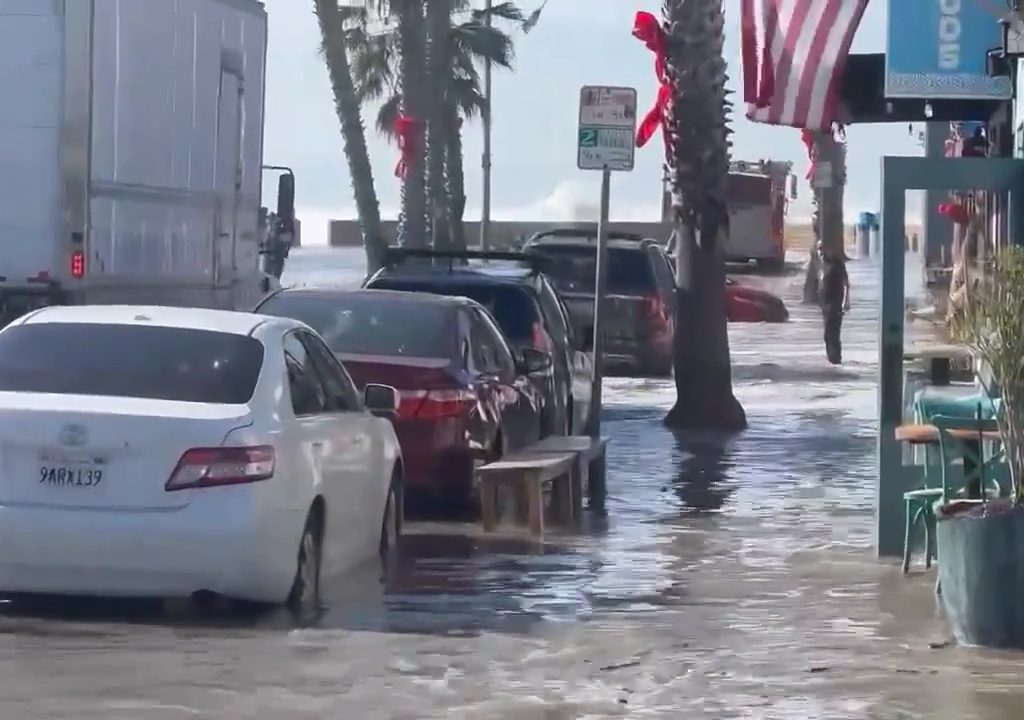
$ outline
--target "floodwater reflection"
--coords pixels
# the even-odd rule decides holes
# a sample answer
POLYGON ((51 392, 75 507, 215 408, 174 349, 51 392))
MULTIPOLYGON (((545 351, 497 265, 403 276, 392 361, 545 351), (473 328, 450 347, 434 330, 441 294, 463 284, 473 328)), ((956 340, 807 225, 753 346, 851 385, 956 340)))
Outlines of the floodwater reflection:
POLYGON ((677 434, 674 439, 682 457, 680 470, 673 484, 673 490, 683 505, 680 510, 683 517, 697 517, 722 510, 735 488, 729 476, 736 463, 731 458, 729 447, 730 439, 724 437, 677 434))

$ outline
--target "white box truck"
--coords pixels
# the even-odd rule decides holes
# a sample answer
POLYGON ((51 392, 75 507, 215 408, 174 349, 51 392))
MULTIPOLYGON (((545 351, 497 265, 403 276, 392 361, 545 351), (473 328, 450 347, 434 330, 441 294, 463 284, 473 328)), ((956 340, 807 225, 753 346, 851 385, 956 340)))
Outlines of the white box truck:
POLYGON ((261 210, 264 97, 267 15, 258 0, 0 0, 0 312, 7 318, 48 303, 143 303, 249 309, 277 283, 294 216, 294 178, 285 167, 275 214, 261 210), (261 271, 261 255, 278 253, 276 274, 261 271))

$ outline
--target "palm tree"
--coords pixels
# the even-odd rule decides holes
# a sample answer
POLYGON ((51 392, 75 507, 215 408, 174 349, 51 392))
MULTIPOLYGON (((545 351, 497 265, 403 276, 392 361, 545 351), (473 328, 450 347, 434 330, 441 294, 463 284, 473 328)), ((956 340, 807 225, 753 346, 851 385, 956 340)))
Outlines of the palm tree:
MULTIPOLYGON (((463 220, 465 197, 461 129, 464 123, 482 115, 486 105, 476 64, 487 60, 500 67, 511 69, 514 54, 512 37, 500 29, 488 26, 483 10, 471 12, 469 19, 449 25, 448 47, 451 57, 443 92, 436 92, 434 97, 443 98, 444 113, 439 126, 444 150, 444 173, 447 183, 443 196, 447 199, 447 221, 450 225, 450 243, 457 248, 466 248, 463 220)), ((357 94, 362 102, 381 101, 375 122, 378 131, 394 140, 395 121, 402 108, 399 59, 399 38, 394 32, 370 36, 361 33, 355 40, 352 65, 357 94)), ((536 23, 535 13, 525 19, 514 3, 501 3, 493 8, 492 15, 517 23, 526 31, 536 23)), ((464 9, 461 4, 455 8, 456 14, 464 9)), ((436 198, 436 185, 430 192, 436 198)))
POLYGON ((451 31, 452 0, 427 0, 429 96, 427 143, 427 195, 430 215, 429 228, 433 246, 437 249, 447 248, 451 243, 451 234, 449 228, 449 208, 445 171, 447 148, 446 138, 448 134, 447 85, 452 72, 451 31))
POLYGON ((412 130, 405 140, 408 148, 405 152, 405 172, 402 180, 401 199, 402 208, 399 231, 399 244, 411 247, 427 247, 427 206, 425 164, 425 148, 428 101, 426 90, 427 37, 424 0, 390 0, 392 8, 397 17, 399 84, 401 95, 401 112, 411 123, 412 130))
POLYGON ((835 136, 842 133, 841 127, 824 131, 814 131, 813 144, 816 163, 827 164, 830 169, 828 184, 816 192, 817 197, 818 232, 821 242, 821 254, 820 261, 822 268, 819 293, 825 329, 826 347, 831 361, 841 357, 839 337, 843 315, 842 305, 838 302, 828 302, 830 298, 842 297, 843 289, 833 285, 846 275, 845 266, 846 257, 844 244, 845 230, 843 212, 844 189, 846 178, 846 144, 835 136), (833 328, 835 348, 829 348, 829 328, 833 328))
POLYGON ((663 19, 665 24, 667 73, 672 87, 672 103, 666 119, 670 149, 668 153, 677 262, 677 301, 674 362, 677 401, 665 420, 667 426, 680 429, 701 428, 731 431, 746 427, 746 415, 733 393, 725 300, 725 265, 722 247, 729 231, 727 187, 730 153, 726 63, 723 56, 724 22, 722 0, 663 0, 663 19))
POLYGON ((346 22, 356 11, 349 8, 339 8, 336 0, 314 0, 314 11, 317 17, 321 33, 321 50, 327 66, 343 140, 344 153, 347 159, 359 224, 364 240, 368 273, 372 273, 381 267, 386 245, 372 170, 369 159, 360 104, 352 78, 345 29, 346 22))

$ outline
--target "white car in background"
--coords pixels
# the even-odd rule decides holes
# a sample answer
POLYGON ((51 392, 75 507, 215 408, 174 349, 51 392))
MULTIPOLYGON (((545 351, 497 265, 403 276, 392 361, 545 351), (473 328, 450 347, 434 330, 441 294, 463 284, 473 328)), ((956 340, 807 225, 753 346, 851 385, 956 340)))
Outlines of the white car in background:
POLYGON ((395 546, 401 531, 401 452, 389 417, 398 409, 395 389, 371 384, 361 398, 343 367, 315 332, 296 320, 245 313, 168 307, 81 306, 48 308, 28 314, 0 331, 0 592, 173 598, 208 592, 253 602, 285 602, 304 616, 318 608, 321 575, 334 575, 395 546))

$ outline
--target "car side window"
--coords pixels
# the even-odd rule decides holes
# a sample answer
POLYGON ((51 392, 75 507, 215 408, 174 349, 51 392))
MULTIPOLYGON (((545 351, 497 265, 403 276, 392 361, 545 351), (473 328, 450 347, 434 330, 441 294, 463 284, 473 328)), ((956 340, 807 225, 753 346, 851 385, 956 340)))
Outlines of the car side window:
POLYGON ((474 309, 469 315, 470 321, 470 348, 474 367, 480 373, 493 374, 498 371, 498 365, 493 344, 486 327, 481 320, 482 314, 474 309))
POLYGON ((674 274, 667 256, 662 250, 652 247, 649 251, 652 256, 652 260, 658 285, 662 292, 669 293, 674 289, 675 285, 674 274))
POLYGON ((540 304, 547 319, 547 324, 557 346, 564 347, 571 342, 568 320, 563 314, 562 308, 555 292, 545 281, 541 286, 539 294, 540 304))
POLYGON ((301 341, 306 348, 323 384, 329 411, 358 411, 361 406, 358 392, 346 370, 320 338, 306 331, 300 331, 301 341))
POLYGON ((494 370, 504 377, 510 377, 516 375, 516 369, 514 357, 512 351, 494 319, 485 311, 478 311, 478 322, 482 325, 483 331, 481 338, 485 340, 490 349, 491 357, 494 364, 494 370))
POLYGON ((285 334, 283 345, 288 383, 293 411, 297 418, 322 413, 327 410, 326 394, 313 364, 306 349, 295 331, 285 334))

